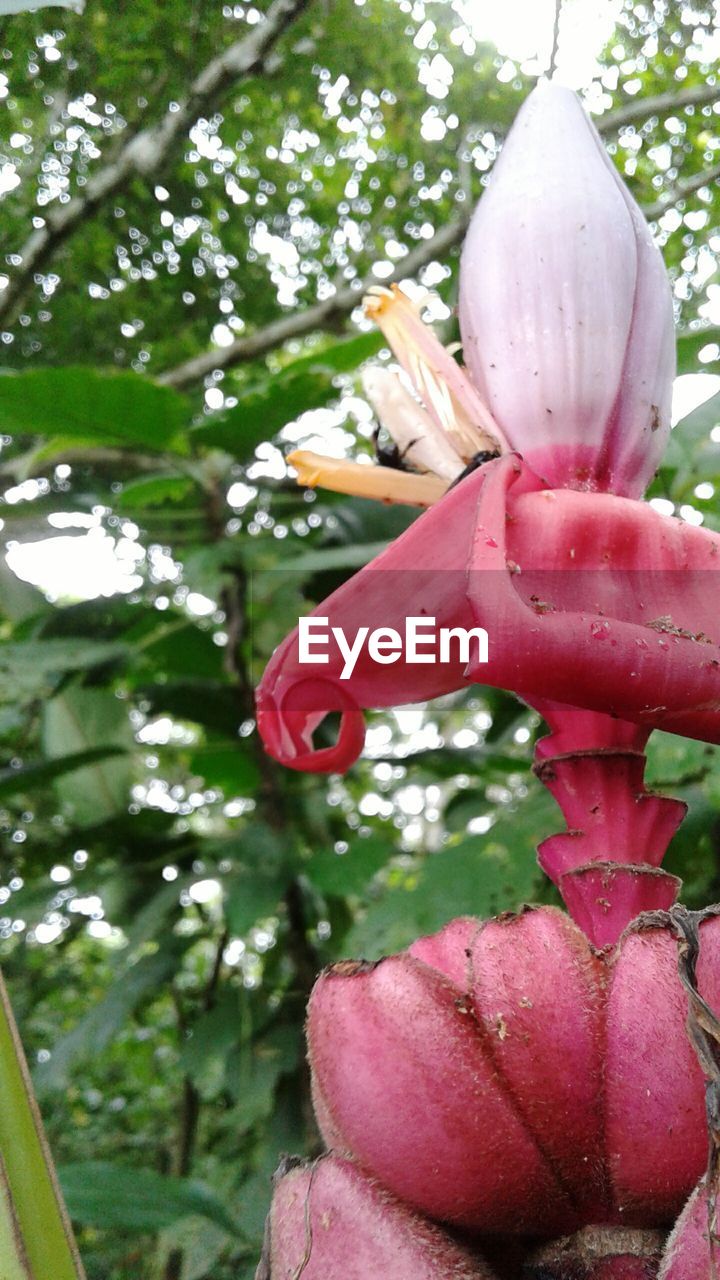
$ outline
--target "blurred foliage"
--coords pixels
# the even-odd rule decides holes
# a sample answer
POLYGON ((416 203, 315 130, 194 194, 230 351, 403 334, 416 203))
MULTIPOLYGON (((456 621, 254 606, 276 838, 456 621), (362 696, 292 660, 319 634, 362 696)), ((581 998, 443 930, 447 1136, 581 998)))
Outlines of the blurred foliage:
MULTIPOLYGON (((535 844, 560 824, 551 801, 528 772, 538 719, 508 695, 474 688, 426 707, 371 715, 366 756, 346 779, 297 776, 274 767, 254 733, 252 689, 273 647, 303 612, 407 525, 410 513, 331 495, 301 494, 286 477, 282 449, 323 437, 352 451, 370 451, 373 422, 359 392, 358 367, 381 347, 376 334, 343 322, 178 392, 151 377, 322 298, 381 263, 378 277, 476 196, 533 74, 471 37, 459 3, 372 0, 311 6, 281 40, 262 76, 245 81, 210 119, 201 119, 157 182, 137 180, 94 212, 42 267, 2 339, 0 509, 10 564, 32 578, 30 551, 41 543, 43 591, 20 580, 0 559, 0 950, 90 1280, 251 1280, 278 1152, 315 1148, 302 1034, 305 1000, 317 969, 347 954, 379 955, 463 912, 494 913, 526 899, 553 900, 534 863, 535 844), (89 601, 67 585, 64 561, 79 563, 94 548, 107 572, 89 601)), ((132 132, 160 117, 207 61, 246 30, 257 12, 245 4, 89 0, 83 17, 56 9, 0 22, 6 274, 44 208, 71 199, 132 132)), ((714 182, 677 201, 676 188, 718 163, 718 99, 639 116, 606 140, 635 194, 645 205, 668 199, 655 228, 676 283, 681 373, 713 372, 719 352, 716 314, 720 195, 714 182)), ((710 9, 628 1, 587 98, 599 112, 714 84, 714 62, 702 52, 720 39, 710 9)), ((693 906, 720 895, 720 788, 713 749, 657 734, 648 766, 651 780, 692 806, 668 859, 693 906)), ((709 381, 706 402, 678 426, 653 494, 720 528, 720 399, 709 381)), ((419 273, 440 292, 443 337, 454 338, 455 258, 419 273)))

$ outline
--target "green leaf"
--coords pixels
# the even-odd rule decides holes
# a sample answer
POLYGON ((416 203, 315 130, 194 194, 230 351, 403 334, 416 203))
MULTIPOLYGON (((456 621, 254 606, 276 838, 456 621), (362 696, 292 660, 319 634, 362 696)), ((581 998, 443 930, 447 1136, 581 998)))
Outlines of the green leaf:
POLYGON ((708 326, 677 335, 677 346, 678 373, 682 374, 702 372, 712 373, 717 371, 717 360, 702 364, 698 370, 698 355, 701 350, 711 344, 720 344, 720 326, 708 326))
POLYGON ((129 1231, 155 1231, 191 1214, 200 1215, 216 1223, 232 1236, 240 1236, 239 1228, 215 1193, 201 1182, 161 1174, 147 1168, 135 1168, 103 1161, 85 1161, 66 1165, 59 1169, 59 1177, 71 1218, 83 1225, 101 1228, 119 1228, 129 1231))
POLYGON ((222 655, 217 645, 213 643, 212 634, 199 628, 196 623, 176 618, 169 625, 158 627, 152 635, 142 637, 139 644, 144 662, 164 680, 171 677, 187 675, 193 679, 217 678, 223 674, 222 655))
POLYGON ((260 823, 249 824, 238 843, 228 842, 224 847, 224 857, 236 856, 238 862, 226 879, 225 917, 229 932, 243 936, 259 919, 276 914, 279 902, 292 874, 287 836, 283 839, 268 827, 260 823))
POLYGON ((23 643, 11 643, 0 647, 0 702, 10 702, 22 698, 40 696, 52 687, 53 679, 69 672, 91 669, 99 665, 127 656, 128 652, 126 645, 113 642, 75 640, 65 639, 30 640, 23 643))
POLYGON ((255 390, 246 392, 235 407, 192 429, 190 439, 193 444, 213 448, 220 448, 242 461, 250 461, 258 444, 273 437, 287 423, 304 412, 322 406, 335 394, 331 380, 324 370, 312 368, 293 373, 291 366, 255 390))
POLYGON ((277 1087, 282 1076, 295 1071, 302 1053, 302 1039, 297 1025, 278 1024, 255 1040, 249 1053, 244 1044, 228 1064, 228 1090, 237 1101, 233 1111, 233 1122, 239 1132, 245 1132, 260 1119, 269 1118, 274 1110, 277 1087))
POLYGON ((178 908, 180 894, 188 882, 189 876, 182 876, 169 883, 163 883, 161 888, 147 900, 140 910, 134 913, 131 921, 123 926, 129 954, 135 952, 144 944, 157 938, 158 934, 165 931, 168 919, 178 908))
POLYGON ((259 769, 245 743, 240 741, 230 746, 221 746, 209 745, 193 751, 189 759, 190 774, 201 778, 207 786, 220 788, 226 796, 243 795, 251 794, 257 789, 260 779, 259 769))
POLYGON ((13 794, 25 792, 54 780, 61 776, 122 753, 122 747, 107 746, 86 750, 76 751, 54 760, 40 762, 15 769, 0 770, 0 799, 13 794))
POLYGON ((390 841, 379 836, 355 840, 345 854, 339 855, 327 849, 314 854, 306 866, 306 873, 316 887, 324 894, 344 897, 361 892, 380 869, 385 866, 395 850, 390 841))
POLYGON ((711 396, 677 423, 672 432, 662 466, 675 472, 670 485, 670 497, 679 501, 702 479, 713 478, 720 473, 720 445, 710 440, 710 433, 720 422, 720 393, 711 396))
POLYGON ((182 1050, 180 1060, 183 1071, 192 1081, 203 1097, 208 1098, 214 1096, 223 1085, 227 1055, 242 1035, 242 1026, 240 1004, 237 991, 227 989, 221 995, 216 1006, 198 1019, 192 1028, 190 1035, 182 1050))
POLYGON ((17 577, 8 566, 4 558, 0 556, 0 617, 5 616, 15 623, 38 614, 47 612, 48 605, 44 595, 40 590, 17 577))
POLYGON ((133 764, 129 751, 133 745, 133 737, 126 706, 108 690, 73 685, 45 705, 43 720, 43 742, 47 756, 65 756, 69 751, 75 753, 92 751, 102 747, 115 747, 118 752, 128 752, 122 759, 101 759, 67 776, 58 790, 58 797, 64 809, 76 824, 88 824, 101 822, 127 807, 133 764))
POLYGON ((271 438, 284 426, 301 414, 324 405, 338 394, 333 379, 339 374, 353 369, 382 346, 382 338, 374 333, 361 335, 292 362, 277 372, 269 375, 253 387, 238 391, 238 405, 215 415, 191 431, 191 441, 208 447, 221 448, 241 460, 250 460, 258 444, 271 438))
POLYGON ((0 431, 48 438, 63 437, 74 442, 121 446, 138 446, 145 450, 184 449, 181 433, 190 418, 190 406, 185 396, 138 374, 125 371, 103 372, 83 366, 70 366, 61 368, 41 368, 0 376, 0 431))
POLYGON ((18 1229, 16 1212, 12 1200, 12 1194, 5 1177, 0 1171, 0 1274, 4 1280, 34 1280, 30 1272, 21 1234, 18 1229))
POLYGON ((135 1008, 147 996, 161 989, 177 967, 179 954, 189 943, 185 940, 151 955, 147 955, 125 969, 114 982, 104 997, 87 1012, 73 1028, 56 1042, 49 1060, 38 1067, 35 1073, 36 1090, 41 1093, 66 1087, 75 1062, 98 1054, 109 1044, 135 1008))
POLYGON ((194 481, 188 476, 177 474, 164 474, 143 477, 125 484, 121 493, 116 497, 114 505, 118 511, 130 513, 166 504, 182 502, 194 488, 194 481))
MULTIPOLYGON (((179 1251, 182 1255, 182 1265, 181 1280, 209 1280, 220 1273, 216 1269, 220 1264, 220 1259, 227 1250, 227 1232, 205 1218, 193 1215, 180 1220, 162 1231, 158 1239, 158 1257, 167 1258, 171 1252, 179 1251)), ((249 1274, 234 1267, 232 1280, 255 1280, 254 1260, 260 1254, 260 1248, 250 1245, 247 1252, 253 1260, 253 1270, 249 1274)))
POLYGON ((435 932, 455 916, 470 915, 484 918, 504 910, 516 908, 523 900, 534 895, 538 877, 535 851, 538 841, 552 829, 554 805, 550 797, 534 791, 532 803, 526 802, 511 815, 504 815, 486 835, 468 837, 424 858, 416 871, 404 875, 361 916, 342 943, 346 954, 375 959, 386 953, 403 949, 417 936, 435 932))
MULTIPOLYGON (((4 984, 0 977, 0 1148, 4 1185, 2 1199, 6 1207, 5 1194, 9 1195, 29 1267, 29 1274, 17 1266, 20 1261, 16 1240, 1 1237, 0 1269, 4 1278, 15 1280, 10 1262, 16 1275, 32 1274, 33 1280, 83 1280, 83 1271, 57 1183, 51 1155, 44 1136, 41 1119, 36 1107, 25 1058, 4 984)), ((2 1217, 4 1227, 9 1225, 5 1212, 2 1217)))
POLYGON ((226 684, 208 679, 171 680, 155 683, 141 684, 137 690, 138 696, 142 697, 152 715, 168 714, 174 718, 203 725, 215 733, 223 733, 230 737, 237 734, 238 720, 237 708, 228 696, 228 688, 226 684))
POLYGON ((452 833, 461 833, 465 831, 469 822, 479 814, 491 807, 486 797, 487 784, 498 781, 502 784, 506 782, 509 773, 522 777, 528 763, 515 759, 509 762, 509 767, 494 765, 493 760, 504 761, 504 757, 485 756, 481 754, 483 786, 477 788, 472 787, 458 791, 449 802, 445 810, 445 821, 448 831, 452 833))
POLYGON ((62 7, 82 11, 84 4, 84 0, 0 0, 0 15, 9 15, 47 7, 62 7))
POLYGON ((720 391, 704 401, 676 424, 671 434, 664 462, 677 466, 687 461, 688 452, 698 444, 705 441, 710 432, 720 421, 720 391))
POLYGON ((287 885, 287 876, 261 866, 245 867, 241 866, 233 872, 233 882, 229 888, 225 903, 225 917, 230 933, 242 936, 260 919, 277 914, 278 905, 287 885))
POLYGON ((294 557, 283 559, 280 566, 283 572, 320 572, 328 570, 362 567, 387 548, 387 543, 383 541, 364 545, 327 547, 309 550, 294 557))
MULTIPOLYGON (((336 374, 353 372, 366 360, 377 354, 386 344, 383 335, 375 329, 368 332, 357 334, 351 337, 327 346, 317 353, 310 352, 305 358, 307 362, 321 366, 336 374)), ((299 362, 295 361, 292 367, 297 367, 299 362)))

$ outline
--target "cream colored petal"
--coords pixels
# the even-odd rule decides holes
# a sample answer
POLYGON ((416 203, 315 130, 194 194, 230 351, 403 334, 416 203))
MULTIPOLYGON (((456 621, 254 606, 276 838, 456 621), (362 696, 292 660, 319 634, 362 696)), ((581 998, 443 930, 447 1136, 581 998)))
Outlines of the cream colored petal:
POLYGON ((379 366, 370 366, 363 372, 362 379, 364 391, 382 426, 386 428, 397 446, 404 461, 418 470, 433 473, 451 483, 463 470, 464 462, 455 445, 453 436, 441 430, 433 419, 405 388, 396 373, 379 366))

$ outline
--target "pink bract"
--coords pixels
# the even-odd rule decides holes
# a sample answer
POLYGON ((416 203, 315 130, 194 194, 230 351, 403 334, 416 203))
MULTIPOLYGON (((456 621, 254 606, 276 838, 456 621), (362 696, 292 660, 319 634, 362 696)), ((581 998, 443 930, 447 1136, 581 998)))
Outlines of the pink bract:
POLYGON ((269 662, 258 690, 258 725, 267 750, 287 767, 312 771, 344 771, 356 760, 364 742, 363 708, 379 708, 428 699, 475 682, 511 689, 533 703, 541 699, 602 712, 649 729, 657 727, 717 743, 720 735, 720 535, 660 514, 647 504, 608 494, 549 489, 517 457, 510 455, 488 463, 462 481, 384 551, 312 612, 353 637, 361 625, 388 626, 402 632, 409 616, 434 616, 438 627, 486 627, 489 641, 489 663, 437 662, 431 665, 377 665, 364 650, 351 677, 343 681, 341 653, 331 647, 329 664, 315 666, 299 663, 297 630, 282 643, 269 662), (341 711, 341 731, 334 746, 315 749, 312 734, 329 711, 341 711))

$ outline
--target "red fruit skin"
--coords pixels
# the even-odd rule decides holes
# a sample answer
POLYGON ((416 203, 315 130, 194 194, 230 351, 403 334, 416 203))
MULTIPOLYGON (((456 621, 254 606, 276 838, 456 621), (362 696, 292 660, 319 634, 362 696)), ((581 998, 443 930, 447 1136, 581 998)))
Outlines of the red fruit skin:
POLYGON ((574 1218, 554 1174, 542 1157, 506 1090, 497 1088, 497 1073, 490 1050, 479 1043, 471 1002, 449 979, 408 956, 397 956, 358 976, 350 970, 321 979, 309 1009, 310 1036, 319 1089, 334 1126, 326 1140, 336 1132, 344 1150, 355 1152, 362 1164, 397 1195, 436 1218, 470 1226, 494 1220, 496 1231, 512 1231, 520 1211, 522 1227, 531 1232, 540 1224, 521 1209, 541 1203, 550 1217, 550 1230, 561 1232, 574 1218))
POLYGON ((543 1266, 526 1268, 523 1272, 522 1280, 655 1280, 658 1275, 657 1264, 651 1260, 625 1255, 621 1255, 586 1266, 572 1261, 560 1263, 555 1267, 543 1266))
POLYGON ((658 1275, 658 1280, 714 1280, 720 1267, 720 1241, 715 1234, 712 1260, 710 1244, 711 1234, 710 1227, 711 1215, 716 1212, 716 1196, 708 1190, 707 1180, 703 1179, 690 1198, 668 1240, 658 1275))
MULTIPOLYGON (((455 981, 472 992, 473 1027, 489 1029, 484 1037, 497 1079, 501 1079, 512 1106, 562 1191, 570 1209, 564 1220, 601 1220, 607 1214, 609 1190, 601 1177, 586 1178, 602 1140, 602 1114, 596 1082, 602 1069, 601 1046, 598 1031, 601 1019, 605 976, 601 962, 593 955, 581 933, 561 911, 530 911, 475 925, 463 975, 455 971, 455 981), (565 1125, 556 1125, 557 1113, 574 1118, 574 1142, 568 1145, 565 1125), (563 972, 563 983, 557 983, 558 968, 563 972)), ((431 938, 418 940, 408 951, 416 959, 442 969, 448 952, 431 938)))
MULTIPOLYGON (((489 1234, 560 1236, 592 1222, 661 1227, 673 1219, 704 1169, 707 1151, 703 1077, 686 1035, 687 1001, 678 977, 676 941, 663 915, 644 917, 625 932, 617 948, 598 953, 565 914, 553 908, 539 908, 485 922, 457 919, 436 935, 375 965, 340 964, 320 977, 309 1003, 308 1036, 322 1133, 398 1196, 429 1216, 489 1234)), ((711 1007, 720 1008, 720 918, 710 915, 701 926, 700 990, 711 1007)))
MULTIPOLYGON (((686 1031, 687 1001, 677 976, 677 941, 670 931, 656 930, 628 933, 613 966, 607 1009, 607 1045, 605 1062, 606 1154, 614 1184, 616 1205, 624 1220, 638 1221, 645 1216, 648 1225, 672 1220, 707 1156, 706 1116, 702 1076, 686 1031)), ((715 941, 712 930, 705 930, 702 937, 709 948, 715 941)), ((711 1005, 717 993, 711 992, 711 1005)))
POLYGON ((268 1219, 263 1257, 256 1273, 256 1280, 321 1280, 494 1280, 484 1263, 451 1240, 443 1231, 397 1201, 359 1171, 351 1162, 329 1155, 310 1165, 300 1161, 286 1161, 276 1175, 273 1202, 268 1219))
POLYGON ((654 1280, 657 1274, 656 1266, 650 1261, 636 1258, 626 1255, 604 1260, 587 1272, 586 1280, 654 1280))

